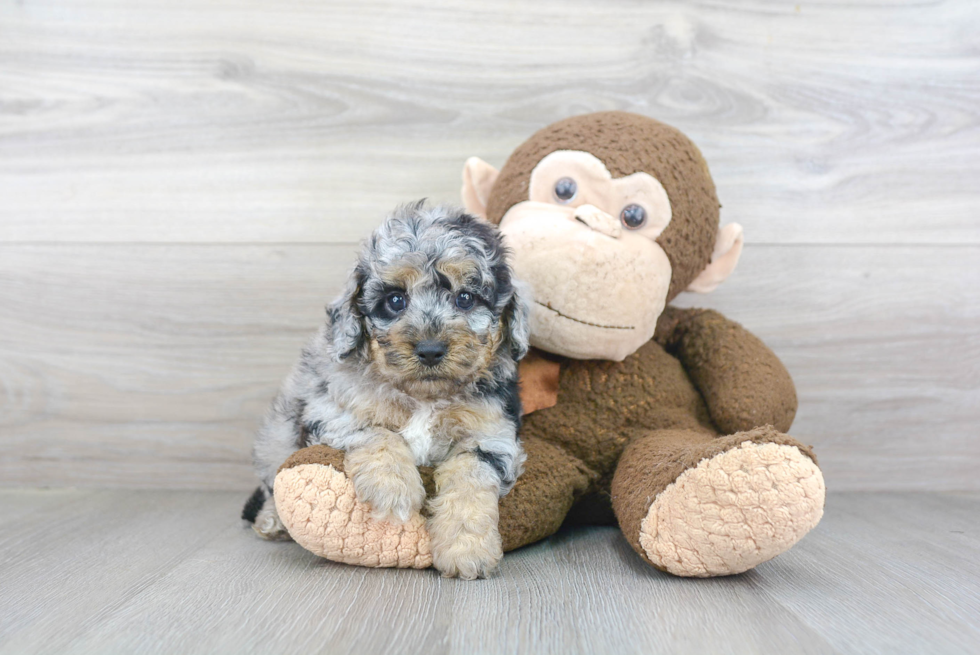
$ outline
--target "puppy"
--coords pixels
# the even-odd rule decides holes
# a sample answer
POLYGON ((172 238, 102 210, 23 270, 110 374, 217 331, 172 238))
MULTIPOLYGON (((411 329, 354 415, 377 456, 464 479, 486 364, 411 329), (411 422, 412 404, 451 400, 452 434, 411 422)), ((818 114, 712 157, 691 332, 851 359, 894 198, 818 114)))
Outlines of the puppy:
POLYGON ((376 519, 403 522, 422 509, 426 496, 417 466, 434 466, 437 491, 426 507, 433 563, 444 575, 472 579, 488 575, 502 557, 498 523, 498 499, 512 489, 526 459, 517 435, 522 414, 517 385, 517 362, 528 351, 528 307, 516 289, 499 233, 490 224, 448 206, 428 207, 422 202, 397 208, 365 243, 342 296, 327 308, 327 323, 310 342, 278 395, 255 442, 254 461, 261 483, 242 513, 260 536, 269 539, 289 538, 276 512, 272 489, 277 469, 295 450, 318 443, 345 451, 345 469, 360 500, 370 505, 376 519))

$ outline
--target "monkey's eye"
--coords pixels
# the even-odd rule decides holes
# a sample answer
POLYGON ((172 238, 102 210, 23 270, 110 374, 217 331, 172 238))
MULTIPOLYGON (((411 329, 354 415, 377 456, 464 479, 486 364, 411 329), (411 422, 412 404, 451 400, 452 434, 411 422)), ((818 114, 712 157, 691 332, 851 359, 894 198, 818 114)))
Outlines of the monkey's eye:
POLYGON ((403 293, 399 292, 392 292, 387 295, 386 299, 386 303, 388 307, 392 312, 399 313, 405 309, 407 305, 407 299, 403 293))
POLYGON ((623 223, 628 229, 636 229, 642 226, 646 219, 646 212, 644 208, 637 204, 630 204, 623 208, 620 216, 623 223))
POLYGON ((556 182, 554 189, 554 193, 557 200, 562 203, 568 203, 577 195, 577 184, 571 177, 563 177, 556 182))
POLYGON ((470 292, 462 291, 456 297, 455 303, 458 308, 465 311, 471 309, 473 306, 475 301, 474 297, 470 292))

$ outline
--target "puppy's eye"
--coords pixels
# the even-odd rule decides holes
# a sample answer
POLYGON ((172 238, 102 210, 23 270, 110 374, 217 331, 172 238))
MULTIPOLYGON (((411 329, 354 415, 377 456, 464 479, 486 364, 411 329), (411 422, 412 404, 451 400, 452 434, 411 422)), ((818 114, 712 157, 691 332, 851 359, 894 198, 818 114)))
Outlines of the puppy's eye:
POLYGON ((554 189, 554 194, 557 200, 561 203, 567 203, 574 199, 577 193, 577 184, 571 177, 563 177, 556 182, 554 189))
POLYGON ((463 291, 458 294, 455 301, 457 307, 464 311, 472 308, 474 304, 475 300, 474 296, 469 292, 463 291))
POLYGON ((623 208, 620 216, 623 223, 628 229, 636 229, 642 226, 645 222, 647 214, 644 208, 637 204, 630 204, 623 208))
POLYGON ((397 292, 392 292, 386 298, 386 302, 389 309, 396 313, 403 311, 407 305, 407 299, 404 294, 397 292))

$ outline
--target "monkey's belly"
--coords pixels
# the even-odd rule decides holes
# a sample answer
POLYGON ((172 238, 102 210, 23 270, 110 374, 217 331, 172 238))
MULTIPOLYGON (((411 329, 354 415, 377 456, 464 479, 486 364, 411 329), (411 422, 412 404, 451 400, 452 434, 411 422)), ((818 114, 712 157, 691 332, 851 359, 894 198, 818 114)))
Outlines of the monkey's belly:
POLYGON ((705 403, 679 360, 668 353, 656 342, 650 341, 622 362, 565 360, 562 365, 557 404, 553 407, 536 411, 524 417, 523 435, 539 437, 564 448, 600 475, 610 474, 627 443, 636 435, 649 430, 682 428, 718 433, 711 422, 705 403))

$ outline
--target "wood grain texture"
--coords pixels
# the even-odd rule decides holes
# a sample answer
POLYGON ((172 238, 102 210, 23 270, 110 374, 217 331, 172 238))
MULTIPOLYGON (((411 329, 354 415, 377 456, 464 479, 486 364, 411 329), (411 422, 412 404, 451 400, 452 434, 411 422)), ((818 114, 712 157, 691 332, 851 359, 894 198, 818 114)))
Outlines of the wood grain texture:
POLYGON ((980 243, 976 180, 980 175, 980 54, 974 45, 980 18, 974 0, 923 2, 868 0, 854 3, 561 1, 487 3, 444 0, 368 2, 108 0, 97 2, 14 2, 0 4, 0 241, 349 242, 363 237, 363 222, 374 225, 396 203, 424 196, 457 202, 462 161, 475 154, 497 165, 532 131, 572 114, 609 109, 635 110, 677 125, 703 149, 717 182, 725 219, 742 222, 756 243, 980 243))
POLYGON ((286 652, 373 653, 777 653, 980 653, 980 496, 961 494, 830 494, 825 520, 792 551, 741 576, 703 580, 673 578, 644 565, 614 528, 566 530, 539 544, 507 554, 494 577, 477 583, 443 579, 434 571, 364 569, 325 562, 291 543, 263 543, 234 518, 242 498, 235 493, 0 490, 0 523, 18 526, 0 538, 0 653, 253 653, 286 652))
POLYGON ((243 488, 254 483, 249 462, 252 435, 280 383, 297 358, 301 347, 324 319, 324 304, 340 287, 354 259, 350 246, 216 246, 212 245, 104 246, 5 246, 0 257, 0 315, 0 379, 8 392, 0 398, 1 478, 7 485, 28 483, 193 488, 243 488))
MULTIPOLYGON (((323 320, 323 304, 340 288, 355 254, 352 246, 310 245, 8 245, 0 246, 0 423, 0 484, 245 489, 254 483, 248 460, 252 432, 302 345, 323 320)), ((713 295, 683 295, 678 304, 713 306, 759 335, 784 359, 799 388, 800 410, 792 433, 816 447, 830 489, 979 489, 980 445, 976 430, 980 393, 980 280, 979 247, 749 246, 735 276, 713 295)))
POLYGON ((322 304, 339 288, 355 245, 395 204, 423 196, 458 202, 461 163, 474 153, 497 165, 534 130, 569 115, 610 108, 637 111, 672 123, 692 136, 711 164, 726 220, 744 224, 749 245, 737 275, 716 295, 680 301, 716 307, 760 335, 787 363, 801 394, 795 434, 816 446, 831 489, 980 489, 980 303, 980 184, 980 11, 974 1, 867 0, 845 3, 546 0, 534 3, 434 0, 343 2, 228 0, 27 0, 0 4, 0 484, 239 489, 253 484, 248 459, 252 431, 301 345, 322 318, 322 304))

